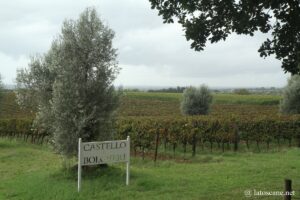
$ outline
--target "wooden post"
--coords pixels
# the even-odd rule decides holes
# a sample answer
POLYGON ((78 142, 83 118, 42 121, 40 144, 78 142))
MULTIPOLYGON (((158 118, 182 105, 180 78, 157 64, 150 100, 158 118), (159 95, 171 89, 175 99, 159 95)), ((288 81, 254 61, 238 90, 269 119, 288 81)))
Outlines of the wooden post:
POLYGON ((126 164, 126 185, 128 186, 129 185, 130 171, 130 136, 127 136, 128 146, 128 152, 129 150, 128 154, 129 158, 128 157, 128 162, 126 164))
POLYGON ((289 179, 285 179, 285 188, 284 193, 285 191, 284 200, 291 200, 292 198, 291 199, 292 195, 291 197, 292 187, 292 181, 289 179))
POLYGON ((194 133, 192 137, 192 156, 195 157, 196 153, 196 148, 197 142, 196 133, 194 133))
POLYGON ((157 130, 156 136, 155 151, 154 158, 154 162, 156 162, 157 158, 158 151, 159 137, 159 130, 157 130))
POLYGON ((81 146, 82 140, 83 139, 79 138, 78 147, 78 192, 80 192, 81 186, 81 169, 82 171, 81 162, 81 146))
POLYGON ((238 146, 240 138, 239 137, 239 131, 238 127, 236 123, 234 123, 234 151, 237 152, 238 150, 238 146))

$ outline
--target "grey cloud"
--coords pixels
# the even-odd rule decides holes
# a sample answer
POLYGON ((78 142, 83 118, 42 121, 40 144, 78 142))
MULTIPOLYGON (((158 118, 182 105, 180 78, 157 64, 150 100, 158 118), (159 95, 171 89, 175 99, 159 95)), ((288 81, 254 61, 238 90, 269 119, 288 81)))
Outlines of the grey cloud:
POLYGON ((272 73, 280 71, 280 62, 272 58, 262 59, 259 55, 257 50, 262 42, 265 38, 262 34, 257 37, 249 37, 233 35, 226 42, 222 42, 215 44, 208 44, 206 49, 201 52, 196 52, 189 48, 189 44, 182 35, 182 31, 178 25, 167 25, 155 29, 137 30, 127 33, 126 40, 120 41, 120 59, 122 63, 129 65, 144 65, 156 68, 162 72, 165 70, 162 66, 168 66, 169 73, 174 76, 191 77, 208 77, 231 76, 236 74, 249 73, 272 73))
MULTIPOLYGON (((208 44, 206 49, 202 52, 196 52, 190 48, 190 44, 185 39, 181 26, 177 24, 163 24, 161 17, 157 15, 157 10, 150 10, 150 4, 148 0, 63 0, 26 0, 0 1, 0 73, 6 77, 5 81, 11 82, 16 74, 12 73, 21 65, 26 65, 26 58, 37 53, 42 54, 48 50, 52 41, 60 31, 61 26, 64 19, 76 19, 79 13, 87 7, 94 6, 98 10, 101 17, 116 33, 114 44, 118 51, 120 64, 123 68, 117 82, 124 84, 142 85, 145 78, 149 84, 174 85, 198 84, 198 82, 205 81, 209 84, 218 84, 224 80, 229 85, 234 83, 241 84, 252 77, 264 79, 256 82, 257 85, 272 84, 283 85, 286 81, 279 62, 273 58, 261 59, 257 50, 266 36, 262 34, 252 37, 232 35, 226 42, 222 42, 212 45, 208 44), (3 66, 11 66, 9 71, 3 66)), ((247 84, 252 82, 246 81, 247 84)))

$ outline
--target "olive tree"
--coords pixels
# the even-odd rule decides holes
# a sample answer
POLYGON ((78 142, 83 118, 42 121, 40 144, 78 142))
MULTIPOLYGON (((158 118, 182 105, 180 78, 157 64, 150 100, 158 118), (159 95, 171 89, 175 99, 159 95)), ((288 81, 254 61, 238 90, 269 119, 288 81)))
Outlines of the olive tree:
POLYGON ((300 112, 300 76, 298 75, 294 75, 288 80, 288 84, 287 85, 284 89, 283 94, 283 98, 281 101, 280 106, 280 110, 282 113, 289 114, 299 114, 300 112))
POLYGON ((52 137, 53 144, 56 150, 63 155, 69 157, 76 155, 77 151, 78 138, 82 138, 83 141, 100 140, 104 140, 112 138, 113 134, 112 128, 116 109, 118 105, 119 93, 114 89, 113 82, 119 70, 116 59, 116 50, 112 45, 112 41, 115 33, 100 20, 95 9, 89 7, 80 16, 78 20, 66 20, 63 24, 60 35, 54 40, 50 49, 45 55, 33 57, 30 62, 28 68, 19 71, 17 77, 18 88, 17 93, 17 98, 19 103, 25 105, 36 106, 37 113, 34 125, 38 131, 46 131, 50 133, 52 137))
POLYGON ((183 94, 183 98, 181 104, 181 110, 183 114, 188 115, 204 115, 208 114, 210 109, 210 105, 212 102, 212 95, 208 87, 204 85, 202 85, 202 86, 198 88, 194 87, 189 87, 184 90, 183 94))

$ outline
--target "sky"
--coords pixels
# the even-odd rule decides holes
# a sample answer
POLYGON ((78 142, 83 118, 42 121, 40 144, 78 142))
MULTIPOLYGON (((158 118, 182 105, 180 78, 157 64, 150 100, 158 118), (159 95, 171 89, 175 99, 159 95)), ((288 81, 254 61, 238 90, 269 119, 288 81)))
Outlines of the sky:
POLYGON ((16 70, 27 66, 31 56, 47 52, 53 40, 60 32, 62 24, 65 19, 77 19, 79 15, 87 7, 95 7, 100 17, 116 34, 114 41, 114 47, 118 49, 118 60, 121 70, 114 84, 126 87, 134 87, 138 86, 157 87, 185 86, 206 84, 210 87, 284 87, 289 76, 282 71, 280 62, 273 57, 262 59, 257 51, 261 44, 268 36, 258 32, 254 37, 232 34, 226 41, 207 45, 204 51, 197 52, 190 48, 190 43, 186 41, 182 27, 178 24, 163 24, 163 20, 156 10, 152 10, 148 0, 42 0, 12 0, 8 1, 2 0, 0 4, 0 72, 3 84, 15 84, 16 70))

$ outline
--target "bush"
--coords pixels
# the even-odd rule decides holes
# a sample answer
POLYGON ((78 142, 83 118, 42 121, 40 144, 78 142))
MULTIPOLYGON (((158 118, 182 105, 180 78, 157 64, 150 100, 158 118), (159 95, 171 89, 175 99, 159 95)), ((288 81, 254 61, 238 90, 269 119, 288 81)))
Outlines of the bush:
POLYGON ((181 110, 183 114, 188 115, 204 115, 208 114, 212 100, 212 96, 210 91, 207 86, 203 85, 201 87, 197 88, 193 87, 189 87, 184 90, 183 97, 181 104, 181 110))
POLYGON ((251 93, 246 89, 236 89, 232 92, 239 95, 248 95, 251 93))
POLYGON ((300 76, 298 75, 294 75, 288 80, 288 84, 284 89, 283 94, 283 98, 280 103, 280 110, 282 113, 289 114, 299 114, 300 112, 300 76))

